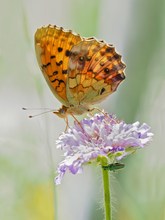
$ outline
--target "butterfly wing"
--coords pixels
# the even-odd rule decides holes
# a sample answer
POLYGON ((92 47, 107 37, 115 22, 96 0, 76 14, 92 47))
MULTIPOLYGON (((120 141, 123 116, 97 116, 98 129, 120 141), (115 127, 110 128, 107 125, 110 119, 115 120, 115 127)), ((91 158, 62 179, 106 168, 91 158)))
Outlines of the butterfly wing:
POLYGON ((71 105, 88 105, 97 103, 103 100, 117 89, 118 86, 125 77, 123 72, 125 68, 125 64, 121 60, 121 56, 115 52, 115 48, 111 45, 109 45, 102 41, 98 41, 93 38, 85 38, 72 48, 70 56, 68 69, 67 90, 67 97, 71 105))
POLYGON ((35 34, 35 46, 37 58, 39 65, 48 84, 53 93, 59 101, 65 105, 65 106, 69 106, 69 103, 66 94, 66 88, 67 74, 69 57, 71 48, 75 45, 82 40, 80 36, 76 34, 71 31, 63 30, 65 29, 55 26, 53 26, 49 25, 49 26, 38 29, 35 34))

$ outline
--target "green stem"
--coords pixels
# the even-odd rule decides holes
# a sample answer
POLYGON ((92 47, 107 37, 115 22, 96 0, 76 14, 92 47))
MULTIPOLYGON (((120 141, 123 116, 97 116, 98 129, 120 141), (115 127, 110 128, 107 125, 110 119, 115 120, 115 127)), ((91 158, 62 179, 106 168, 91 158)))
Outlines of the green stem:
MULTIPOLYGON (((109 220, 113 219, 111 217, 111 205, 110 190, 110 182, 109 175, 110 171, 108 170, 104 170, 106 169, 102 168, 103 181, 104 193, 104 202, 105 216, 105 220, 109 220)), ((102 166, 106 166, 107 164, 107 160, 106 158, 102 158, 102 166)))

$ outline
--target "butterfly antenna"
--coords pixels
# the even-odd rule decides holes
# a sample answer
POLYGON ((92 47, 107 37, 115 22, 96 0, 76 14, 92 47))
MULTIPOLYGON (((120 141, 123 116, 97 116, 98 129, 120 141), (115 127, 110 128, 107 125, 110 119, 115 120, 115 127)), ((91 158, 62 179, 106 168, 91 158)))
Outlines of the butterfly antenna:
POLYGON ((22 110, 52 110, 49 108, 27 108, 23 107, 22 110))
MULTIPOLYGON (((54 112, 54 110, 52 109, 46 108, 42 108, 42 111, 44 109, 49 111, 45 111, 38 114, 32 115, 27 116, 30 118, 34 118, 34 117, 42 115, 47 113, 54 112)), ((41 108, 22 108, 22 110, 41 110, 41 108)))

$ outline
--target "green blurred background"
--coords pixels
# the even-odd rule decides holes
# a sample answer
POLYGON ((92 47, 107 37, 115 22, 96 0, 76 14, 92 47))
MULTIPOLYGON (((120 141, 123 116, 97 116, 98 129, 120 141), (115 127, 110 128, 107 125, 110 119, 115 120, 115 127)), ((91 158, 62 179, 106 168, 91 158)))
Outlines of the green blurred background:
POLYGON ((51 114, 29 119, 27 115, 37 113, 32 111, 28 112, 22 111, 21 107, 48 107, 56 109, 61 105, 54 97, 50 91, 39 69, 35 58, 33 37, 36 28, 49 24, 55 24, 75 31, 86 37, 95 36, 108 42, 114 44, 127 66, 126 72, 127 78, 113 95, 99 105, 107 111, 115 113, 119 117, 129 123, 137 121, 149 123, 155 135, 151 145, 124 160, 126 168, 112 175, 112 186, 113 220, 165 220, 165 142, 164 138, 165 126, 165 0, 159 0, 115 0, 90 0, 44 0, 14 0, 0 0, 0 112, 0 219, 5 220, 99 220, 103 220, 101 178, 100 171, 91 166, 85 167, 83 174, 74 176, 70 174, 66 175, 61 185, 55 188, 53 181, 57 165, 62 158, 62 152, 56 149, 55 141, 65 127, 64 121, 51 114))

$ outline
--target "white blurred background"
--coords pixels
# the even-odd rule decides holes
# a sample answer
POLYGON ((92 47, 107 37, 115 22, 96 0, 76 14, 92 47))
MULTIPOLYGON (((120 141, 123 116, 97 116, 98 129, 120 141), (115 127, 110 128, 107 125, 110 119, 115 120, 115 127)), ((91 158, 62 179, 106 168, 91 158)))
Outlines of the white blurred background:
POLYGON ((49 24, 55 24, 75 31, 86 37, 93 36, 114 44, 127 66, 126 73, 127 77, 115 93, 98 106, 116 115, 130 124, 136 120, 150 124, 155 135, 152 144, 125 160, 126 168, 119 172, 113 174, 112 181, 113 205, 114 209, 113 216, 114 220, 165 220, 165 174, 165 142, 164 138, 165 128, 165 103, 164 99, 165 89, 165 4, 164 0, 148 0, 144 1, 128 0, 106 0, 102 1, 96 0, 64 0, 60 1, 54 0, 38 0, 34 1, 20 0, 0 0, 1 5, 0 10, 0 219, 9 220, 77 220, 103 220, 101 176, 98 168, 90 166, 84 168, 83 174, 77 175, 67 174, 60 186, 54 187, 54 179, 58 162, 62 160, 62 152, 56 149, 55 141, 65 128, 65 121, 50 113, 29 120, 28 115, 39 113, 35 111, 24 112, 21 107, 36 108, 48 108, 57 109, 62 105, 55 98, 48 87, 37 64, 34 49, 34 34, 37 28, 49 24))

